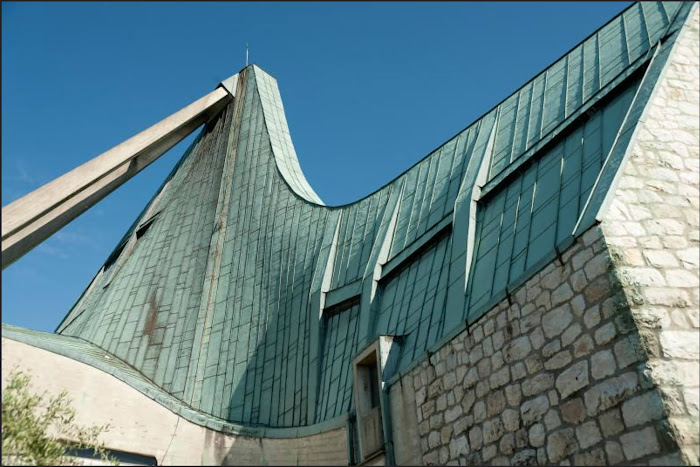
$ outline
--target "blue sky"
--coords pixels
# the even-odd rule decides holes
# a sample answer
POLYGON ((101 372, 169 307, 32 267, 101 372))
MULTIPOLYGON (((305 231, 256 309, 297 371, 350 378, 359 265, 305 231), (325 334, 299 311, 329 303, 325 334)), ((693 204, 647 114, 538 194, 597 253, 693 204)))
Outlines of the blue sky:
MULTIPOLYGON (((245 43, 250 43, 250 59, 278 79, 296 151, 310 184, 327 204, 343 204, 359 198, 382 186, 494 106, 624 8, 631 2, 367 3, 139 3, 2 3, 2 202, 3 206, 106 150, 197 99, 245 65, 245 43)), ((81 294, 103 262, 191 142, 192 135, 129 182, 24 257, 2 272, 2 322, 51 332, 81 294)))

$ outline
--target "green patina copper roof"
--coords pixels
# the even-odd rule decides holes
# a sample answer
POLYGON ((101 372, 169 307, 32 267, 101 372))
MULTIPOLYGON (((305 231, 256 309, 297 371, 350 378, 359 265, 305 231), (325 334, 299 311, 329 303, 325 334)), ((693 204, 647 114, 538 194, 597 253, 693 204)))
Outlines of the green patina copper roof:
POLYGON ((71 356, 108 371, 193 421, 220 429, 244 425, 259 435, 267 429, 331 425, 342 419, 352 407, 352 358, 380 334, 403 336, 398 371, 406 371, 429 351, 473 321, 548 262, 596 220, 675 37, 692 5, 656 2, 632 5, 508 98, 383 188, 353 204, 326 208, 304 178, 291 141, 276 80, 254 65, 240 71, 236 99, 206 126, 58 328, 58 336, 42 339, 27 331, 3 327, 3 335, 71 356), (106 353, 119 360, 99 358, 106 353))

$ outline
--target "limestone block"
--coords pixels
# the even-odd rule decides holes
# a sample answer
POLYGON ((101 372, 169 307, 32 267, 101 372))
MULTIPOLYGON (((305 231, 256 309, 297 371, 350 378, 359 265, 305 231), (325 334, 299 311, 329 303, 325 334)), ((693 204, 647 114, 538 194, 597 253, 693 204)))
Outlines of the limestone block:
POLYGON ((588 415, 592 416, 600 412, 616 405, 630 395, 636 392, 639 387, 637 374, 634 372, 629 372, 622 375, 608 379, 600 383, 585 391, 584 398, 588 415))
POLYGON ((624 433, 620 436, 620 440, 624 454, 627 460, 634 460, 647 455, 656 453, 660 450, 657 438, 653 428, 651 427, 647 427, 638 431, 624 433))
POLYGON ((597 443, 602 440, 601 434, 599 429, 594 421, 590 421, 583 424, 576 428, 576 433, 580 448, 585 449, 596 444, 597 443))
POLYGON ((547 452, 550 462, 558 462, 577 451, 578 447, 579 447, 572 428, 565 428, 550 434, 547 441, 547 452))
POLYGON ((565 423, 574 425, 582 422, 586 416, 586 411, 583 402, 580 398, 575 398, 563 403, 560 407, 561 416, 565 423))
POLYGON ((643 424, 661 418, 664 413, 662 400, 656 391, 650 391, 627 400, 621 405, 623 419, 625 424, 628 428, 643 424))
POLYGON ((591 356, 591 374, 594 379, 598 380, 614 374, 616 370, 616 366, 612 351, 608 349, 596 353, 591 356))
POLYGON ((547 313, 543 317, 543 329, 546 336, 551 339, 559 335, 566 329, 573 319, 570 309, 571 309, 570 305, 567 303, 547 313))
POLYGON ((525 426, 530 426, 541 418, 549 408, 549 400, 544 394, 535 398, 526 401, 522 404, 520 409, 522 421, 525 426))
POLYGON ((664 356, 668 358, 692 359, 697 361, 700 354, 700 344, 697 331, 662 331, 660 338, 664 356))
POLYGON ((561 398, 564 399, 573 393, 588 385, 589 381, 588 370, 588 361, 584 360, 570 366, 567 370, 564 371, 557 377, 555 385, 560 394, 561 398))

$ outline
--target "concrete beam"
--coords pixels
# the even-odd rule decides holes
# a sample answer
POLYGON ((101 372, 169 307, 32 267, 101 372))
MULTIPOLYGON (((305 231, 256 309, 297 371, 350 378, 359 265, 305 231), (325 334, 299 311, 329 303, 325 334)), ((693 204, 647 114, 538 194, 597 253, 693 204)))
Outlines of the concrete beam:
POLYGON ((89 161, 2 208, 2 268, 4 269, 132 177, 183 139, 198 127, 219 113, 233 96, 223 83, 213 91, 140 133, 89 161))

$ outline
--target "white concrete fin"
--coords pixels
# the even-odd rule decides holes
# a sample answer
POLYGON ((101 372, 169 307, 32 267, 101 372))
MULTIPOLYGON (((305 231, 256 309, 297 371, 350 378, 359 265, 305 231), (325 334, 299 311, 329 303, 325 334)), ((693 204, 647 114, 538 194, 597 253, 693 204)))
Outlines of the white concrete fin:
POLYGON ((232 97, 236 97, 236 93, 237 89, 239 74, 237 73, 219 83, 217 87, 222 87, 227 90, 232 97))

